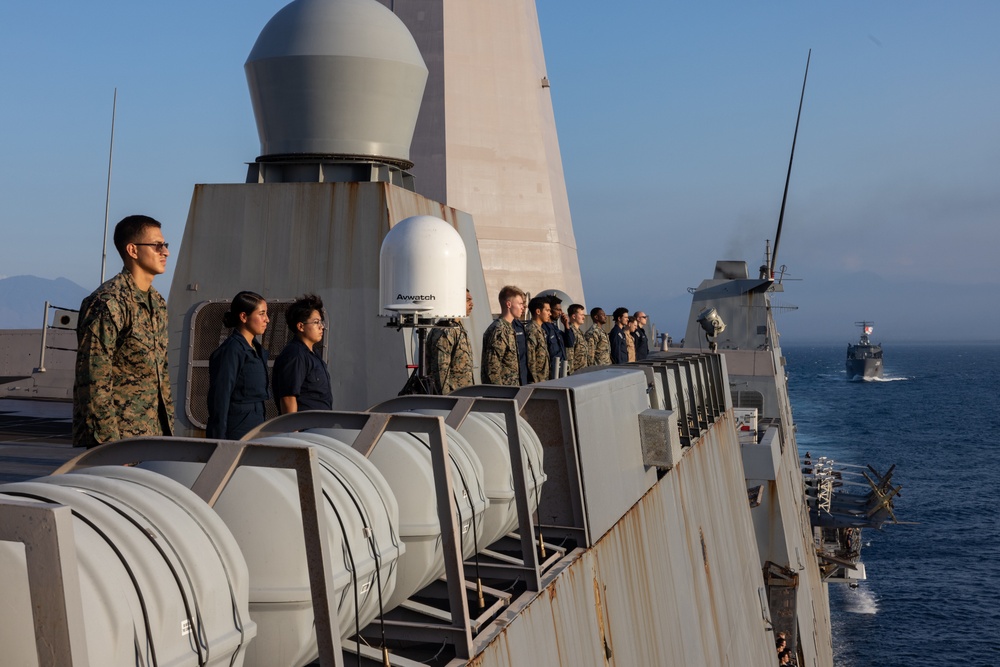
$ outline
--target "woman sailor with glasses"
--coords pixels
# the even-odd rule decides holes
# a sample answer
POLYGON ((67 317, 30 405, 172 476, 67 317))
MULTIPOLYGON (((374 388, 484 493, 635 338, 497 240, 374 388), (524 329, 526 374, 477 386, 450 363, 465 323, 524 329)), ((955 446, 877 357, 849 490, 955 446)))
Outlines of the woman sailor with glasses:
POLYGON ((330 376, 326 365, 314 347, 322 341, 326 327, 323 317, 323 304, 319 296, 306 295, 290 306, 286 312, 286 321, 294 337, 285 347, 276 359, 273 371, 273 393, 281 414, 307 410, 332 410, 332 397, 330 376))
POLYGON ((206 436, 210 438, 238 439, 265 420, 265 402, 268 398, 267 351, 256 338, 264 333, 269 322, 266 300, 254 292, 242 291, 233 298, 229 311, 224 314, 223 321, 225 326, 233 329, 232 333, 210 356, 209 371, 208 409, 209 413, 206 436))

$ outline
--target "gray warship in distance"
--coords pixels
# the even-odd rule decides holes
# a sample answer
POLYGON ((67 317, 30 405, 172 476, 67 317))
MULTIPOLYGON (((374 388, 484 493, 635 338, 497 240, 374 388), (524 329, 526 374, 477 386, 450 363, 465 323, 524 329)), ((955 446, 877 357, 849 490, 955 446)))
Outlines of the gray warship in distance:
MULTIPOLYGON (((477 361, 494 283, 518 272, 510 255, 488 256, 474 205, 488 172, 499 179, 497 200, 480 204, 495 214, 497 201, 523 211, 526 198, 545 191, 554 233, 528 235, 539 254, 571 255, 559 274, 532 275, 535 257, 523 257, 523 287, 534 293, 558 288, 584 302, 561 211, 565 191, 544 71, 534 3, 392 3, 394 13, 373 0, 297 0, 281 10, 263 30, 246 65, 263 150, 243 184, 196 185, 169 298, 172 375, 180 438, 132 438, 88 450, 48 476, 0 485, 0 576, 6 588, 0 630, 5 662, 20 665, 248 665, 262 667, 347 665, 776 665, 775 633, 784 632, 800 666, 833 667, 828 584, 864 578, 856 531, 883 523, 895 492, 882 475, 871 493, 829 502, 840 466, 801 464, 771 296, 784 288, 771 271, 750 279, 745 261, 722 261, 694 293, 686 347, 661 350, 640 363, 603 367, 524 387, 473 385, 448 396, 395 396, 407 379, 412 337, 388 323, 379 292, 379 259, 384 240, 408 218, 433 215, 456 230, 466 244, 468 285, 479 307, 467 321, 477 361), (320 294, 331 316, 325 355, 334 379, 334 410, 276 416, 239 441, 208 440, 203 435, 207 356, 225 334, 218 320, 239 289, 254 289, 267 297, 272 321, 304 290, 320 294), (553 133, 542 141, 513 142, 492 129, 504 124, 553 133), (530 172, 530 151, 539 151, 539 169, 524 192, 506 171, 530 172), (498 109, 471 133, 463 104, 498 109), (440 203, 416 191, 419 164, 442 195, 440 203), (466 89, 493 71, 504 73, 478 97, 466 89), (465 196, 469 212, 450 203, 465 196)), ((272 326, 262 340, 275 357, 287 334, 272 326)), ((517 242, 517 234, 487 225, 483 233, 517 242)))
POLYGON ((846 372, 848 380, 858 378, 858 379, 881 378, 883 374, 883 351, 881 345, 871 343, 869 336, 872 332, 874 323, 867 321, 855 322, 862 329, 858 344, 848 344, 846 360, 846 372))

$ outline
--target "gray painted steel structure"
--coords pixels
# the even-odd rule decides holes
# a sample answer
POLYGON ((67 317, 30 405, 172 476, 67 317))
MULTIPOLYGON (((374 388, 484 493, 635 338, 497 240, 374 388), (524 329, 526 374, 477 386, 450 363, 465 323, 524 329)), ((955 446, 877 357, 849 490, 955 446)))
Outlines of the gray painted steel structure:
MULTIPOLYGON (((336 425, 358 429, 354 448, 369 456, 388 427, 441 433, 431 451, 439 451, 438 505, 446 542, 453 541, 455 552, 445 549, 447 582, 459 582, 463 559, 457 552, 460 529, 454 510, 455 494, 440 491, 448 489, 444 425, 460 423, 471 408, 506 415, 508 435, 519 432, 513 405, 538 434, 545 451, 546 482, 534 526, 523 481, 517 485, 521 546, 530 582, 524 593, 493 606, 493 617, 475 622, 462 593, 450 599, 452 631, 443 632, 430 622, 397 624, 389 618, 389 638, 450 637, 457 665, 474 657, 483 665, 546 664, 603 664, 608 651, 622 664, 767 664, 773 653, 754 529, 747 503, 739 447, 731 411, 713 397, 725 397, 726 367, 710 356, 686 355, 676 360, 660 359, 651 367, 611 369, 526 388, 474 387, 469 390, 489 394, 514 394, 516 401, 465 397, 415 397, 396 399, 380 409, 394 410, 431 405, 446 406, 448 417, 313 412, 286 416, 267 423, 244 444, 182 439, 135 439, 88 452, 63 469, 124 460, 165 459, 210 461, 192 488, 213 505, 238 464, 252 464, 271 449, 261 435, 336 425), (659 474, 645 464, 639 413, 687 404, 700 431, 673 466, 659 474), (579 547, 538 562, 537 540, 553 540, 571 536, 579 547), (592 409, 598 400, 621 407, 606 414, 592 409), (610 468, 606 454, 618 454, 623 462, 610 468), (597 428, 600 420, 611 421, 610 429, 597 428), (244 451, 260 452, 256 459, 246 459, 244 451)), ((339 651, 325 652, 351 631, 341 628, 316 648, 324 664, 338 664, 339 651)), ((324 591, 312 601, 324 606, 341 597, 327 562, 324 591)), ((306 539, 324 542, 321 516, 326 510, 310 510, 306 539)), ((524 572, 499 562, 491 577, 524 577, 524 572)), ((510 438, 511 463, 524 461, 518 439, 510 438)), ((527 472, 514 466, 513 480, 524 480, 527 472)), ((301 497, 319 499, 318 485, 301 497)), ((405 648, 396 648, 401 664, 407 664, 405 648)), ((332 608, 328 620, 336 628, 338 615, 332 608)))
MULTIPOLYGON (((780 286, 749 278, 740 263, 722 262, 694 296, 693 314, 713 305, 729 324, 719 346, 723 356, 702 354, 695 316, 687 329, 691 350, 660 355, 641 365, 590 372, 525 388, 472 386, 449 397, 416 397, 390 407, 447 405, 448 416, 388 415, 378 406, 368 413, 305 413, 274 419, 240 444, 180 438, 125 441, 87 452, 70 466, 162 459, 207 463, 191 488, 212 506, 241 463, 295 468, 307 561, 287 565, 307 569, 321 665, 341 664, 350 629, 340 627, 329 546, 315 446, 284 447, 252 441, 266 434, 335 427, 359 432, 351 446, 368 457, 392 428, 427 434, 434 468, 432 492, 441 533, 444 577, 386 612, 385 625, 370 624, 360 632, 369 644, 384 631, 398 665, 412 665, 427 657, 412 649, 410 641, 444 643, 455 664, 500 665, 547 664, 774 664, 772 624, 786 623, 808 665, 832 666, 828 606, 803 499, 791 411, 767 292, 780 286), (465 561, 445 425, 458 429, 471 409, 503 415, 518 515, 518 529, 465 561), (730 382, 748 386, 759 395, 765 424, 759 443, 744 449, 737 436, 730 382), (543 446, 545 481, 535 513, 528 502, 518 414, 528 423, 543 446), (485 587, 492 601, 477 613, 470 610, 465 581, 484 569, 498 585, 485 587), (793 604, 764 576, 776 567, 791 573, 793 604), (750 510, 747 485, 766 485, 765 500, 750 510), (780 619, 769 600, 782 602, 780 619)), ((189 317, 198 304, 251 288, 274 300, 317 291, 330 311, 335 406, 358 410, 392 397, 405 379, 406 341, 367 315, 378 311, 378 246, 391 226, 409 215, 430 214, 444 218, 464 236, 470 260, 468 282, 481 309, 470 320, 474 333, 486 329, 489 298, 473 216, 409 191, 400 172, 408 155, 397 150, 401 137, 379 135, 384 123, 357 126, 358 137, 296 130, 298 108, 272 126, 261 123, 262 157, 309 153, 293 170, 259 171, 250 184, 196 186, 169 299, 175 401, 185 401, 184 369, 177 364, 194 340, 189 317), (328 163, 339 178, 360 163, 370 170, 369 182, 325 183, 328 163)), ((579 280, 547 89, 526 79, 523 95, 534 100, 530 113, 541 120, 545 195, 536 202, 548 207, 563 235, 555 251, 567 256, 561 282, 533 274, 544 287, 565 287, 579 280)), ((248 75, 263 98, 254 105, 268 117, 274 89, 265 81, 276 59, 320 56, 313 64, 338 70, 344 53, 287 49, 298 42, 278 22, 248 59, 248 75)), ((498 30, 527 25, 531 33, 517 49, 525 69, 542 62, 536 16, 519 4, 507 13, 497 10, 498 30)), ((396 25, 358 0, 295 0, 288 16, 320 15, 328 9, 363 12, 376 25, 396 25)), ((384 84, 405 69, 406 89, 420 73, 406 57, 373 77, 384 84)), ((373 110, 361 104, 325 121, 351 123, 373 110)), ((467 22, 469 3, 446 3, 430 25, 450 12, 467 22)), ((517 200, 520 185, 500 179, 496 187, 517 200)), ((490 264, 493 277, 524 267, 490 264)), ((501 233, 489 241, 520 247, 501 233)), ((527 236, 547 236, 543 223, 527 236)), ((181 423, 181 432, 195 433, 194 425, 181 423)), ((471 197, 472 186, 455 197, 471 197)))
POLYGON ((261 143, 261 155, 367 156, 408 163, 410 145, 428 71, 415 43, 405 26, 394 14, 372 0, 295 0, 277 13, 262 30, 248 58, 245 67, 261 143))

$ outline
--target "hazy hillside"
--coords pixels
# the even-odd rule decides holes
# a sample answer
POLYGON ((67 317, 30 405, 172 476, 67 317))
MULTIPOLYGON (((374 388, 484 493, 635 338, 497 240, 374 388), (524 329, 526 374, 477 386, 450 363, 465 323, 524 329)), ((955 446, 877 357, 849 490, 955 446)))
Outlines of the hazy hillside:
POLYGON ((48 279, 27 275, 0 278, 0 329, 37 329, 41 327, 45 300, 54 306, 72 309, 78 309, 83 298, 89 294, 88 290, 65 278, 48 279))

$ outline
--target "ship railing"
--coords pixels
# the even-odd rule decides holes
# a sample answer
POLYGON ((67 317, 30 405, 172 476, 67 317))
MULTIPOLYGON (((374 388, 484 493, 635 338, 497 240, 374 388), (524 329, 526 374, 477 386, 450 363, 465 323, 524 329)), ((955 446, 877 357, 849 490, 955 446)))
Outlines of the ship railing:
POLYGON ((78 349, 53 346, 48 344, 49 330, 64 331, 76 331, 79 311, 75 309, 56 307, 45 300, 43 312, 43 322, 41 332, 41 344, 39 356, 39 366, 34 371, 41 373, 46 373, 45 362, 47 350, 69 351, 75 353, 78 349), (52 321, 50 325, 50 311, 52 315, 52 321))
POLYGON ((690 353, 665 351, 633 364, 651 369, 657 379, 654 386, 663 388, 653 398, 660 401, 659 409, 674 411, 677 415, 680 440, 683 447, 691 446, 733 404, 729 387, 724 355, 709 353, 690 353))

